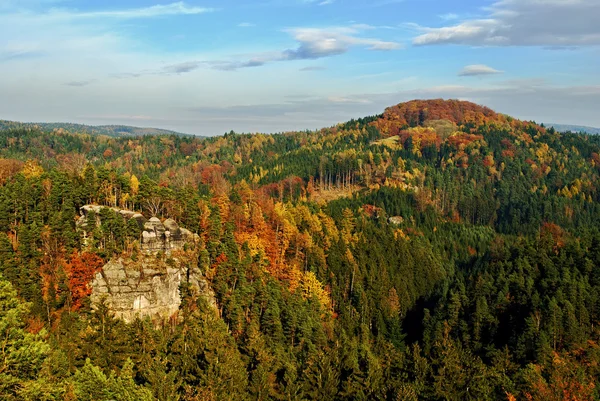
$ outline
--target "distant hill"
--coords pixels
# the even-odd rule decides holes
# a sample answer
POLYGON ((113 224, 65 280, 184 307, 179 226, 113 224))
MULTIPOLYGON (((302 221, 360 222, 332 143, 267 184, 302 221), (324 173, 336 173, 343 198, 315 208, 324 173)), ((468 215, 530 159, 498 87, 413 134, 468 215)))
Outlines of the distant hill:
POLYGON ((119 125, 111 125, 91 126, 82 124, 66 123, 26 123, 3 120, 0 120, 0 130, 16 128, 36 128, 47 131, 61 130, 72 133, 84 133, 92 135, 104 135, 112 137, 142 136, 151 135, 164 135, 193 136, 191 135, 169 130, 154 128, 147 128, 119 125))
POLYGON ((600 128, 596 128, 592 127, 575 125, 561 124, 547 123, 546 126, 548 127, 552 127, 556 130, 560 132, 572 131, 573 132, 585 132, 591 134, 600 134, 600 128))

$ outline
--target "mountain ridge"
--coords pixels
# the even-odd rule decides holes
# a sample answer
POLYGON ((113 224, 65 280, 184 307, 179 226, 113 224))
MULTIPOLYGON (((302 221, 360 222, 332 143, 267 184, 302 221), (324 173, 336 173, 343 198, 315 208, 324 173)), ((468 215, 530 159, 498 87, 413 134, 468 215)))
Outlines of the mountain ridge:
POLYGON ((600 134, 600 128, 587 126, 568 124, 547 123, 543 124, 548 127, 552 127, 560 132, 584 132, 590 134, 600 134))
POLYGON ((113 137, 143 136, 148 135, 166 135, 189 136, 196 136, 191 134, 165 129, 149 127, 141 127, 115 124, 99 125, 90 125, 66 122, 46 123, 48 122, 23 122, 0 119, 0 130, 19 128, 37 128, 44 131, 51 131, 60 130, 72 133, 81 133, 93 135, 103 135, 113 137))

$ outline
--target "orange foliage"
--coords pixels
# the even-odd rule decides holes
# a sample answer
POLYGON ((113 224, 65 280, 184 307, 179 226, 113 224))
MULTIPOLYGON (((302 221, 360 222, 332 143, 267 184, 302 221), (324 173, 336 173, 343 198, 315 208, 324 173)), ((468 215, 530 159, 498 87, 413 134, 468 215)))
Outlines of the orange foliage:
POLYGON ((72 298, 72 309, 76 310, 80 308, 82 304, 82 300, 91 294, 92 289, 90 284, 97 272, 101 269, 104 264, 104 260, 97 255, 92 253, 86 252, 79 254, 75 251, 71 256, 66 266, 66 271, 69 278, 69 288, 72 298))
POLYGON ((368 204, 364 205, 363 206, 363 210, 366 215, 370 217, 375 217, 379 215, 382 211, 382 209, 376 206, 368 204))
POLYGON ((0 185, 1 185, 16 174, 22 170, 24 163, 20 161, 12 159, 0 159, 0 185))
POLYGON ((593 377, 578 371, 587 361, 578 361, 575 355, 569 354, 562 356, 554 352, 552 364, 545 372, 539 365, 534 365, 528 381, 530 386, 531 390, 525 393, 526 400, 571 401, 591 401, 595 399, 594 395, 596 386, 593 377))
POLYGON ((430 146, 435 145, 438 150, 440 146, 442 141, 441 136, 438 136, 437 132, 432 128, 415 127, 400 131, 398 134, 400 144, 401 143, 405 145, 410 136, 412 140, 414 148, 421 150, 426 147, 430 146))
POLYGON ((493 155, 488 155, 484 158, 483 162, 484 166, 489 167, 491 167, 495 165, 495 164, 494 160, 493 155))
POLYGON ((228 258, 227 257, 224 253, 221 253, 221 254, 217 256, 211 265, 209 270, 206 275, 209 280, 213 278, 216 274, 217 269, 218 269, 221 264, 227 262, 228 258))
POLYGON ((483 140, 483 136, 474 134, 459 133, 451 136, 447 139, 448 143, 457 148, 457 149, 465 147, 472 143, 476 141, 483 140))
POLYGON ((477 126, 486 123, 503 121, 505 118, 490 109, 467 101, 435 99, 436 100, 416 100, 400 104, 386 109, 382 118, 372 123, 377 128, 385 135, 396 136, 402 127, 423 125, 427 120, 447 120, 459 125, 467 123, 471 123, 477 126))
POLYGON ((201 174, 201 182, 210 186, 214 193, 220 195, 225 195, 229 192, 230 188, 229 181, 224 177, 228 170, 227 166, 213 164, 202 169, 201 174))
POLYGON ((551 241, 554 250, 556 251, 561 248, 565 246, 565 234, 563 229, 559 226, 553 223, 546 222, 542 226, 540 232, 540 238, 546 238, 551 241))

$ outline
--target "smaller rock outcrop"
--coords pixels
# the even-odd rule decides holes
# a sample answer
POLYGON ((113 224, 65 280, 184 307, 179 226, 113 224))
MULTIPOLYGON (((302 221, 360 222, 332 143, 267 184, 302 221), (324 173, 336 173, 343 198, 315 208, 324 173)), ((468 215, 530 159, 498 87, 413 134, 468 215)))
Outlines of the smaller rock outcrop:
POLYGON ((86 205, 80 208, 81 216, 76 224, 84 234, 84 243, 95 226, 101 226, 101 217, 103 210, 109 210, 114 212, 127 221, 132 220, 136 221, 141 230, 140 245, 141 251, 150 252, 157 252, 159 251, 168 252, 175 249, 183 249, 186 244, 195 244, 199 237, 188 230, 180 227, 173 219, 168 219, 162 222, 157 217, 153 217, 148 220, 142 214, 127 210, 111 207, 92 205, 86 205), (95 217, 95 225, 89 224, 89 217, 92 213, 95 217))
POLYGON ((388 221, 390 224, 399 225, 403 224, 404 220, 405 219, 401 216, 393 216, 388 218, 388 221))

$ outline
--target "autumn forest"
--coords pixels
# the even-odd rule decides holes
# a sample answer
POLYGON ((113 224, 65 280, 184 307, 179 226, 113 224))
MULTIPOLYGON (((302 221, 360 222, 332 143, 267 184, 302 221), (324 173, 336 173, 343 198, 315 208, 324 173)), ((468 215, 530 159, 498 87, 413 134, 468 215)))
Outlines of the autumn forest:
MULTIPOLYGON (((0 400, 151 400, 170 401, 233 400, 600 400, 600 136, 559 132, 533 122, 521 121, 476 104, 455 100, 409 101, 386 109, 382 114, 358 119, 320 130, 272 134, 229 134, 206 138, 169 134, 137 136, 5 123, 0 130, 0 400), (195 235, 194 245, 181 250, 207 281, 212 302, 195 288, 181 282, 179 310, 167 319, 147 316, 128 323, 114 316, 110 305, 92 303, 93 281, 111 259, 132 263, 148 257, 141 249, 142 228, 114 212, 117 208, 175 222, 195 235), (78 223, 83 205, 104 206, 94 226, 83 231, 78 223)), ((177 257, 160 252, 150 255, 167 267, 177 257)))

